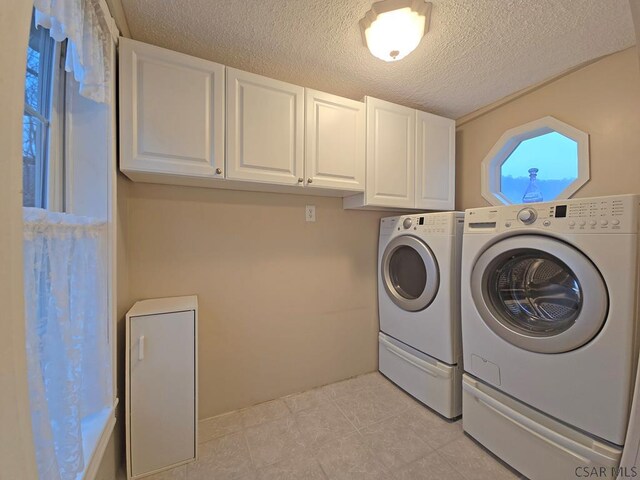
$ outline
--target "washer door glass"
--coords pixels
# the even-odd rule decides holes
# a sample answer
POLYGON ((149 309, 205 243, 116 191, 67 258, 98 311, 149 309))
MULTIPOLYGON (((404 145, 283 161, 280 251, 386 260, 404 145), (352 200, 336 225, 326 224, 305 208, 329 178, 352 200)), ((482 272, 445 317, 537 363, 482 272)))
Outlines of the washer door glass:
POLYGON ((561 241, 548 237, 529 235, 521 235, 500 241, 489 248, 479 257, 472 272, 472 293, 475 305, 482 319, 496 334, 514 345, 527 350, 543 353, 560 353, 578 348, 588 342, 599 332, 606 320, 608 309, 608 293, 601 275, 591 261, 579 251, 561 241))
POLYGON ((496 266, 488 270, 487 289, 492 306, 503 320, 511 326, 525 334, 540 336, 553 336, 567 330, 575 323, 583 304, 583 293, 575 274, 560 260, 544 252, 528 249, 509 252, 499 260, 496 266))
POLYGON ((382 257, 381 268, 382 281, 386 291, 392 301, 403 310, 410 311, 418 311, 427 307, 434 300, 439 284, 439 274, 436 260, 428 246, 416 237, 406 235, 395 238, 388 244, 382 257))

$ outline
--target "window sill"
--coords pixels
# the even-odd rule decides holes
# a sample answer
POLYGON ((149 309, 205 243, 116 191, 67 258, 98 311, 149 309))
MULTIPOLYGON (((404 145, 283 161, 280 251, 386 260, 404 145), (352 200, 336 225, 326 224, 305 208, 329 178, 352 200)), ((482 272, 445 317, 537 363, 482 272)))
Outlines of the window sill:
POLYGON ((100 411, 82 420, 83 449, 85 453, 85 467, 84 471, 79 473, 76 480, 89 480, 94 478, 97 472, 101 462, 107 445, 110 439, 116 423, 115 412, 118 402, 117 398, 112 407, 107 407, 100 411))

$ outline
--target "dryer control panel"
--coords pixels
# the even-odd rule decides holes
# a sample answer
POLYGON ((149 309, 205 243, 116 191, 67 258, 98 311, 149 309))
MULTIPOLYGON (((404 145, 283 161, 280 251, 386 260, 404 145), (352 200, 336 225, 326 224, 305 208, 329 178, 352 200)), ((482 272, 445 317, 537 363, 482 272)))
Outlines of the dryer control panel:
POLYGON ((528 228, 566 233, 638 233, 638 218, 640 210, 640 195, 620 195, 616 196, 565 200, 560 201, 478 208, 466 210, 464 233, 493 233, 528 228))
POLYGON ((440 213, 423 213, 417 214, 383 218, 381 219, 380 234, 390 234, 394 232, 399 232, 429 234, 454 235, 456 232, 456 225, 463 221, 464 213, 460 212, 444 212, 440 213))

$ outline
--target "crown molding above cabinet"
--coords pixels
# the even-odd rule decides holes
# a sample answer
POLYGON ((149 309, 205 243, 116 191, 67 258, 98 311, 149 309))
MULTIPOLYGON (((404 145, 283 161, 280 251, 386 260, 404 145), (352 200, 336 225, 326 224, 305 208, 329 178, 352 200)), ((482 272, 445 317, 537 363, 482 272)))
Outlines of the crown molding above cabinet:
POLYGON ((240 190, 344 197, 344 208, 389 209, 453 209, 453 190, 455 121, 368 97, 364 103, 268 78, 136 41, 122 38, 120 47, 120 170, 133 181, 240 190))

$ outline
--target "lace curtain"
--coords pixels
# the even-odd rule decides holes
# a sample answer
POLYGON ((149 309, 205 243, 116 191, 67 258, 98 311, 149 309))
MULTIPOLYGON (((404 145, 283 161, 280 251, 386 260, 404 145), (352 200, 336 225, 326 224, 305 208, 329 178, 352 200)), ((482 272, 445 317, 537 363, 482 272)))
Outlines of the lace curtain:
POLYGON ((34 0, 36 25, 49 29, 51 37, 55 40, 61 42, 68 38, 68 47, 65 66, 66 72, 73 72, 75 80, 80 84, 80 94, 99 103, 108 103, 110 98, 110 79, 113 73, 112 71, 108 46, 112 39, 114 30, 112 18, 106 14, 98 0, 34 0))
POLYGON ((44 480, 75 480, 78 474, 84 470, 85 453, 82 446, 82 419, 102 409, 111 403, 110 351, 106 339, 108 335, 108 320, 106 264, 106 224, 89 218, 31 208, 24 208, 24 248, 27 351, 32 424, 39 477, 44 480))

